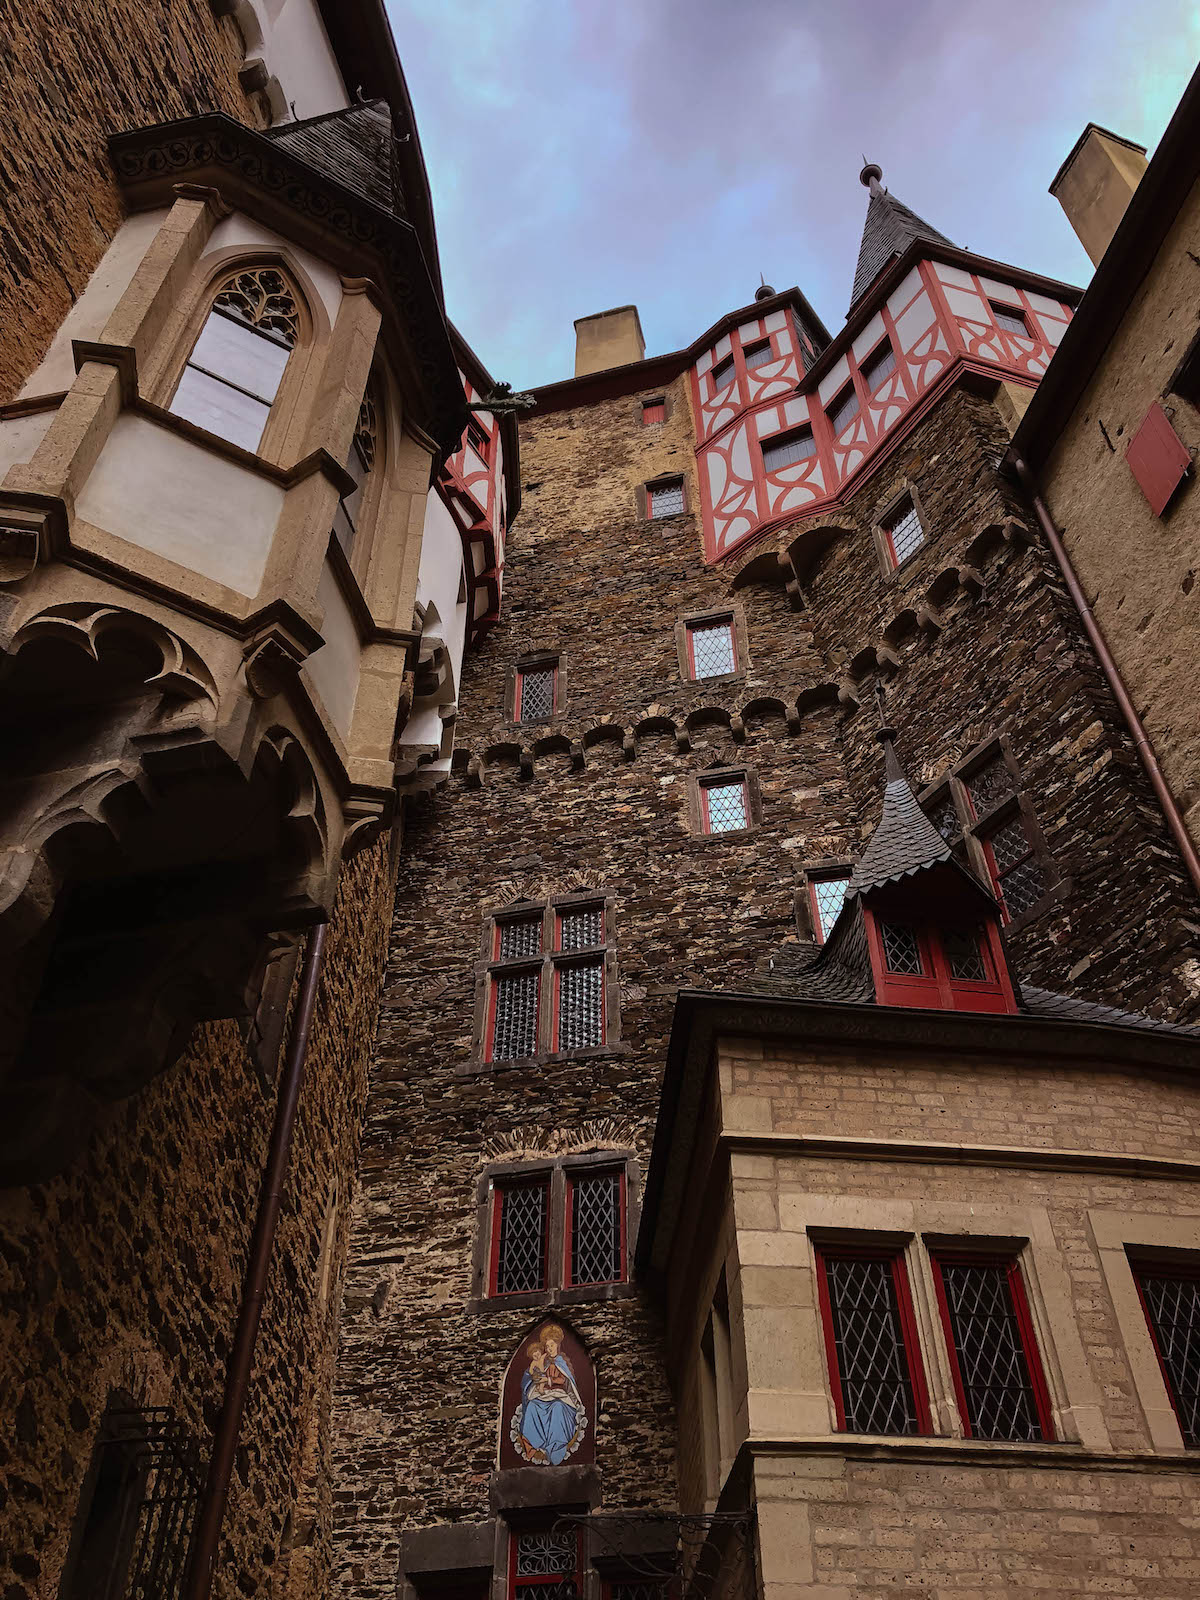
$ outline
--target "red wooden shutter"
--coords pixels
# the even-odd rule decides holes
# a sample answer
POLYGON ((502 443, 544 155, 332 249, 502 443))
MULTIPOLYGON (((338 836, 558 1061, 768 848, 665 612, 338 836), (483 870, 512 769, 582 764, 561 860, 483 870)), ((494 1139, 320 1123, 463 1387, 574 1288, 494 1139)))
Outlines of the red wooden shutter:
POLYGON ((1161 405, 1156 401, 1150 407, 1143 422, 1127 447, 1126 460, 1138 484, 1155 514, 1161 516, 1179 484, 1191 466, 1190 452, 1175 432, 1161 405))

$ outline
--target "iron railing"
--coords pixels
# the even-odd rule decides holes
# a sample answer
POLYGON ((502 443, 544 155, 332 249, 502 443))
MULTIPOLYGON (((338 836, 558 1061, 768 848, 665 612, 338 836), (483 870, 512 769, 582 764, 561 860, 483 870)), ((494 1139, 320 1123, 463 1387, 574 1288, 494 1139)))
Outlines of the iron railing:
MULTIPOLYGON (((758 1600, 753 1512, 690 1514, 650 1511, 623 1512, 561 1515, 554 1524, 555 1530, 577 1530, 582 1535, 588 1562, 606 1575, 610 1592, 627 1600, 758 1600)), ((554 1600, 577 1600, 575 1585, 569 1578, 560 1586, 554 1600)))

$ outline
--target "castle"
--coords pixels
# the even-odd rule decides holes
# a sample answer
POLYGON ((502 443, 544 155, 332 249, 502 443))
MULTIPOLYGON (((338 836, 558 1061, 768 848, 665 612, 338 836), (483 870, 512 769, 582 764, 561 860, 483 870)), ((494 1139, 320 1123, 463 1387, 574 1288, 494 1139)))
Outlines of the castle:
POLYGON ((0 410, 0 633, 5 751, 0 927, 5 943, 0 1219, 5 1445, 0 1457, 0 1591, 6 1600, 383 1600, 864 1600, 1047 1593, 1185 1600, 1200 1580, 1200 917, 1200 743, 1194 706, 1200 345, 1192 274, 1200 245, 1200 88, 1193 82, 1154 157, 1090 125, 1052 186, 1098 265, 1087 292, 959 248, 863 167, 863 235, 845 325, 831 334, 799 289, 760 288, 676 353, 647 356, 634 305, 579 318, 575 374, 513 397, 448 321, 422 146, 381 0, 87 0, 63 31, 43 3, 10 18, 13 212, 0 230, 4 395, 0 410))

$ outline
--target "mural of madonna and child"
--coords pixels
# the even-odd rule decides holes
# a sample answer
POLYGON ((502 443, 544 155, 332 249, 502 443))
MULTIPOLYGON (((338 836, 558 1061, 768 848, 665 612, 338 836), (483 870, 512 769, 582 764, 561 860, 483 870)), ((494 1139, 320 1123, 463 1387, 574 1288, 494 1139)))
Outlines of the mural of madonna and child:
POLYGON ((516 1351, 505 1382, 505 1411, 509 1416, 508 1443, 518 1462, 556 1467, 571 1458, 590 1459, 592 1454, 588 1437, 594 1382, 587 1357, 575 1340, 556 1323, 545 1323, 516 1351))

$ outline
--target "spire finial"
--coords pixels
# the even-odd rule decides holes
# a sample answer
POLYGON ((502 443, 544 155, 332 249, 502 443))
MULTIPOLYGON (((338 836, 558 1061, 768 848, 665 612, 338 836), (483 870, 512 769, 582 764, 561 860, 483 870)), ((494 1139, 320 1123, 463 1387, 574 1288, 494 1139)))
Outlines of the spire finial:
POLYGON ((760 270, 760 286, 755 292, 754 298, 756 302, 774 297, 776 291, 773 287, 767 284, 764 276, 760 270))
POLYGON ((881 185, 882 175, 882 168, 876 163, 867 161, 864 155, 864 163, 859 175, 859 180, 862 185, 874 192, 875 188, 881 185))

